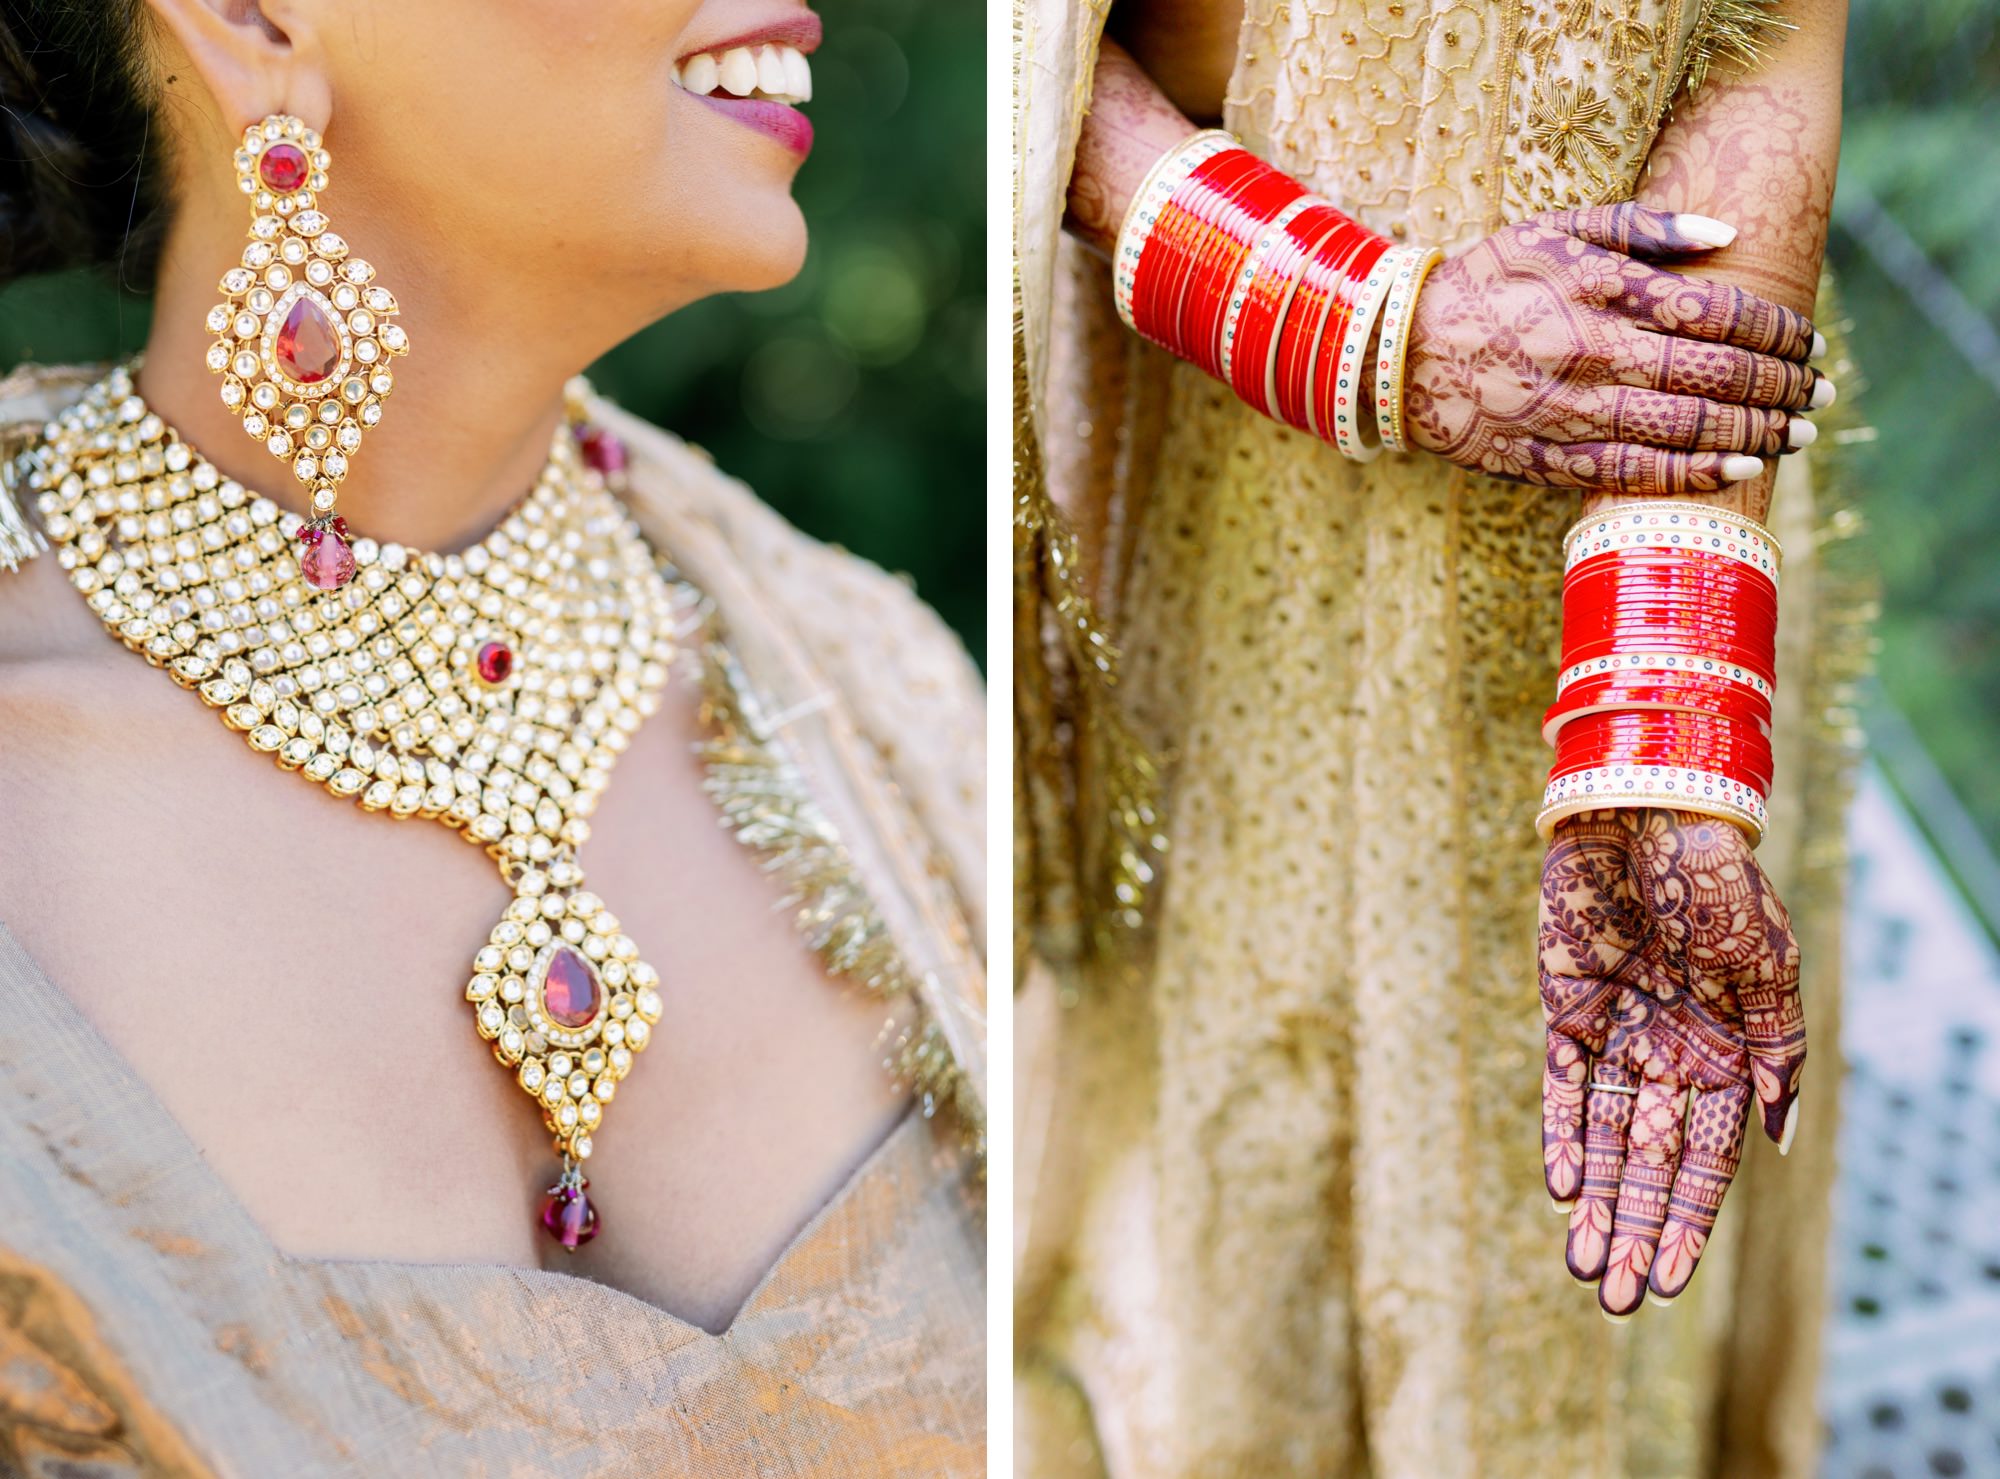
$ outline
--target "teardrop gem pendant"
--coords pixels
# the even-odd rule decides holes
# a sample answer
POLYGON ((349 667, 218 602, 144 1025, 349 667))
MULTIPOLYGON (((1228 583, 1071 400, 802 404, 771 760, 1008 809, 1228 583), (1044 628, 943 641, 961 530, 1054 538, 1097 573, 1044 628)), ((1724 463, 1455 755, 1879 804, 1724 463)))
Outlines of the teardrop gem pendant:
POLYGON ((516 895, 476 956, 465 996, 474 1008, 476 1029, 502 1063, 514 1069, 518 1086, 538 1103, 565 1168, 542 1211, 542 1225, 570 1252, 596 1234, 598 1214, 580 1172, 617 1087, 650 1040, 663 1008, 658 976, 598 897, 582 889, 583 873, 572 860, 559 859, 546 869, 524 869, 515 880, 516 895))

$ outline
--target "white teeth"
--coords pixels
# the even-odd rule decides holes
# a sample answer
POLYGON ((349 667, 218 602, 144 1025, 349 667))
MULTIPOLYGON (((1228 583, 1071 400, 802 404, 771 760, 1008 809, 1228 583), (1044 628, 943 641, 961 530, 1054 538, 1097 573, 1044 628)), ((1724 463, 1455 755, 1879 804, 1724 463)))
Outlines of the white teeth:
POLYGON ((802 101, 809 101, 812 94, 812 83, 810 67, 804 54, 793 48, 778 48, 783 61, 786 84, 785 90, 802 101))
POLYGON ((677 79, 682 87, 698 94, 706 94, 716 88, 718 77, 718 66, 714 57, 705 53, 688 59, 681 67, 677 79))
POLYGON ((740 97, 748 97, 756 90, 758 78, 755 58, 748 48, 733 48, 723 53, 719 61, 719 85, 724 91, 740 97))
POLYGON ((757 56, 757 88, 768 95, 780 95, 788 92, 785 66, 775 47, 767 46, 760 49, 757 56))
POLYGON ((738 97, 757 96, 790 103, 808 101, 811 95, 811 68, 804 54, 792 46, 767 45, 759 47, 735 47, 719 53, 702 53, 686 58, 675 67, 674 80, 680 87, 700 95, 718 91, 738 97))

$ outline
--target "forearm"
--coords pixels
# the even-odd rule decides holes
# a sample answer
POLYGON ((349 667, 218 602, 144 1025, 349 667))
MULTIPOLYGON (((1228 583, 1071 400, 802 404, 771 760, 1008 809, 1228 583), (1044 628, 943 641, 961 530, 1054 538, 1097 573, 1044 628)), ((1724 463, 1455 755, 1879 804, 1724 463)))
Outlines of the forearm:
MULTIPOLYGON (((1654 207, 1705 214, 1737 227, 1736 240, 1689 269, 1693 274, 1741 287, 1808 315, 1814 307, 1837 166, 1841 113, 1841 74, 1847 0, 1790 0, 1783 13, 1798 29, 1775 35, 1764 62, 1749 74, 1714 74, 1692 98, 1683 100, 1652 150, 1636 198, 1654 207)), ((1701 498, 1762 520, 1768 510, 1773 475, 1767 473, 1701 498)), ((1602 506, 1604 497, 1591 497, 1586 506, 1602 506)))
POLYGON ((1177 109, 1122 47, 1107 38, 1102 42, 1094 75, 1091 105, 1080 136, 1069 190, 1065 229, 1094 250, 1109 257, 1131 198, 1153 164, 1196 130, 1196 125, 1177 109))

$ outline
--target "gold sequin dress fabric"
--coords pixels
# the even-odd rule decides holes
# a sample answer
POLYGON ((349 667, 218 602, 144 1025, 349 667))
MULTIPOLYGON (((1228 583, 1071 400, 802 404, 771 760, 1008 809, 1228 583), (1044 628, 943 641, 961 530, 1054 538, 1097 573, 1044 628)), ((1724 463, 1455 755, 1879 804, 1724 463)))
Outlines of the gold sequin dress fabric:
MULTIPOLYGON (((1563 1269, 1562 1229, 1541 1189, 1535 923, 1541 848, 1532 825, 1549 759, 1538 728, 1558 664, 1562 535, 1577 514, 1574 496, 1472 476, 1424 455, 1386 455, 1366 467, 1250 411, 1216 383, 1145 346, 1116 323, 1106 268, 1070 243, 1021 241, 1021 345, 1041 477, 1092 556, 1088 587, 1124 656, 1115 699, 1165 766, 1166 853, 1138 960, 1088 963, 1047 947, 1022 986, 1018 1035, 1020 1473, 1027 1476, 1372 1475, 1416 1479, 1809 1473, 1837 1072, 1838 874, 1845 738, 1823 717, 1835 663, 1813 649, 1817 513, 1804 457, 1788 458, 1771 518, 1788 551, 1776 824, 1760 855, 1800 917, 1814 1058, 1792 1157, 1754 1147, 1693 1290, 1614 1329, 1563 1269)), ((1627 197, 1700 36, 1701 0, 1249 0, 1224 121, 1248 146, 1395 238, 1454 250, 1537 210, 1627 197)), ((1023 197, 1060 199, 1095 47, 1095 27, 1048 17, 1063 0, 1020 0, 1016 17, 1023 197)), ((1082 833, 1107 826, 1086 773, 1074 781, 1082 833)))
MULTIPOLYGON (((591 411, 632 453, 629 505, 652 543, 706 599, 731 659, 732 727, 715 740, 741 772, 749 696, 763 714, 787 714, 785 787, 764 775, 758 794, 796 820, 794 785, 844 850, 843 903, 796 871, 796 852, 772 855, 837 924, 867 916, 869 959, 891 951, 929 1030, 948 1043, 961 1073, 933 1119, 916 1106, 794 1238, 723 1333, 711 1334, 629 1295, 569 1274, 533 1268, 292 1257, 275 1248, 153 1095, 0 925, 0 1324, 0 1473, 192 1479, 220 1476, 437 1474, 632 1479, 671 1474, 817 1479, 969 1479, 985 1473, 984 1195, 975 1145, 984 1110, 984 708, 977 675, 958 641, 901 580, 800 534, 690 445, 599 402, 591 411)), ((42 422, 96 374, 29 370, 0 380, 0 430, 42 422)), ((749 782, 713 779, 738 831, 754 827, 749 782)))

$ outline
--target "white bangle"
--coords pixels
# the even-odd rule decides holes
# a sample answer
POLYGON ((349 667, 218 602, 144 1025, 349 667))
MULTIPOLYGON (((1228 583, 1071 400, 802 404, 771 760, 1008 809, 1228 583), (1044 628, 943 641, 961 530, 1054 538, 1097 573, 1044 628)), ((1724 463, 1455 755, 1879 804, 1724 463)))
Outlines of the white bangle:
POLYGON ((1407 450, 1403 430, 1403 390, 1410 331, 1418 293, 1427 274, 1443 257, 1437 248, 1412 247, 1400 249, 1397 267, 1383 308, 1381 334, 1375 361, 1375 396, 1378 426, 1382 444, 1395 451, 1407 450))
POLYGON ((1368 350, 1384 300, 1397 267, 1398 249, 1389 249, 1376 261, 1355 299, 1353 311, 1341 339, 1332 388, 1331 427, 1318 429, 1322 436, 1330 428, 1338 451, 1356 462, 1368 462, 1380 453, 1380 443, 1367 439, 1366 430, 1372 423, 1364 367, 1368 350))

